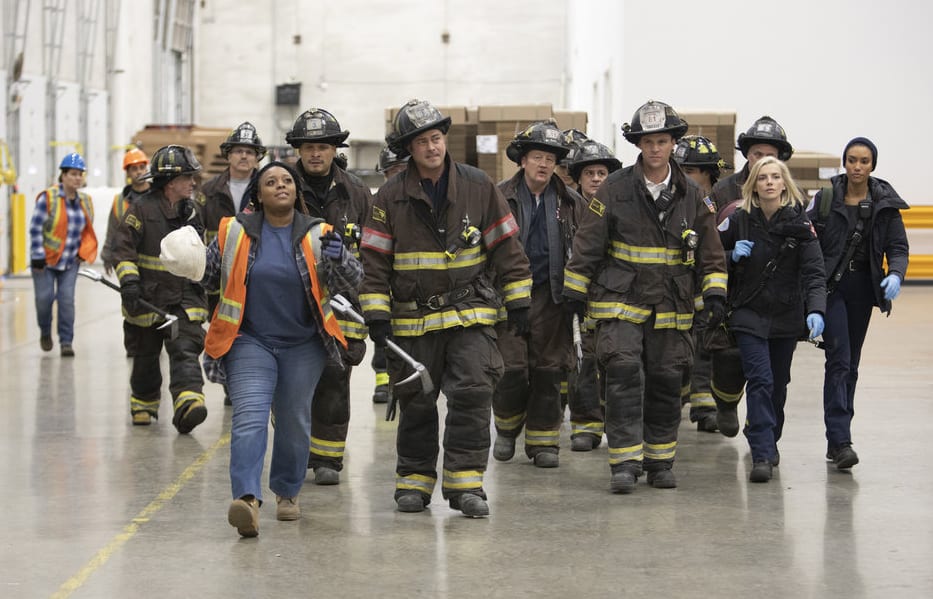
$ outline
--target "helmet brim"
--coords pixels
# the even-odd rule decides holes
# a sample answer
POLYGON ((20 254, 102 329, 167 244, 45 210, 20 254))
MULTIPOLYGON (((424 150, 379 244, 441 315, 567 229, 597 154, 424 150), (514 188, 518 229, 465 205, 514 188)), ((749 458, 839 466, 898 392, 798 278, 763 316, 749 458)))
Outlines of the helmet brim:
POLYGON ((411 155, 407 148, 409 143, 422 134, 433 129, 438 129, 446 136, 453 120, 448 116, 438 121, 424 125, 405 134, 397 137, 391 134, 386 136, 385 141, 392 151, 400 158, 404 158, 411 155))

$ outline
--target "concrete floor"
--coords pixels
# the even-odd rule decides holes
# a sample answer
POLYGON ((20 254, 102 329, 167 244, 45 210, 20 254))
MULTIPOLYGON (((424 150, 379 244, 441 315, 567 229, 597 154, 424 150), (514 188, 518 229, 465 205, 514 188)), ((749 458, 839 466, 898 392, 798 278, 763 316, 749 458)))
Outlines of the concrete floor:
POLYGON ((811 597, 933 597, 933 471, 926 462, 933 454, 933 385, 930 381, 933 287, 906 286, 890 320, 875 315, 863 361, 853 436, 862 461, 851 474, 838 472, 825 461, 821 406, 822 361, 819 350, 801 343, 796 354, 779 469, 771 484, 748 484, 749 457, 746 440, 699 432, 684 418, 675 470, 680 484, 676 490, 654 490, 641 482, 632 496, 610 495, 606 446, 589 454, 571 453, 565 424, 559 470, 538 470, 522 459, 490 464, 486 479, 492 513, 488 519, 470 520, 449 509, 438 492, 429 510, 421 514, 398 514, 393 501, 395 424, 383 421, 383 407, 370 404, 372 373, 366 365, 354 371, 354 402, 346 465, 339 487, 306 486, 301 495, 303 518, 297 522, 277 522, 270 502, 262 509, 260 537, 244 540, 227 524, 230 409, 223 408, 220 387, 207 384, 209 418, 189 436, 179 436, 171 425, 170 400, 163 401, 160 421, 147 428, 130 426, 128 411, 128 362, 122 352, 118 294, 101 285, 79 278, 75 359, 64 359, 39 349, 30 278, 3 279, 0 293, 0 480, 4 481, 5 531, 0 540, 0 597, 478 597, 616 597, 620 596, 811 597))

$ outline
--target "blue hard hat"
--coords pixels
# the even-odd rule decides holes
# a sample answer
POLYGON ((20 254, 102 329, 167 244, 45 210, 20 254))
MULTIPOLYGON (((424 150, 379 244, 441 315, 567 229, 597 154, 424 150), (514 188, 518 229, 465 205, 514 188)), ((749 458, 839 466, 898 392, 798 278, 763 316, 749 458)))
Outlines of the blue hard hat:
POLYGON ((65 156, 61 162, 59 167, 61 170, 70 169, 74 169, 82 171, 86 171, 86 163, 80 154, 74 152, 65 156))

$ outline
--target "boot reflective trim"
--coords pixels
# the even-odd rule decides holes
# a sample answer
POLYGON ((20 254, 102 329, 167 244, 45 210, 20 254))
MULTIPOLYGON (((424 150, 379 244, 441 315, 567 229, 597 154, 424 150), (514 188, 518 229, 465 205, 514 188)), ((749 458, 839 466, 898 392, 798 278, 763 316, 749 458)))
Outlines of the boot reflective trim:
POLYGON ((376 373, 375 380, 376 386, 384 386, 389 384, 389 374, 385 371, 377 371, 376 373))
POLYGON ((157 399, 149 401, 144 400, 131 396, 130 403, 131 411, 146 411, 157 414, 160 403, 160 399, 157 399))
POLYGON ((321 456, 337 458, 343 458, 345 447, 345 442, 341 441, 331 441, 313 437, 310 438, 310 453, 321 456))
POLYGON ((655 444, 645 443, 644 456, 649 459, 656 460, 668 460, 673 459, 675 455, 677 442, 673 440, 673 442, 662 444, 655 444))
POLYGON ((562 380, 560 384, 560 394, 563 395, 567 395, 569 392, 569 384, 567 380, 562 380))
POLYGON ((609 461, 610 465, 620 464, 626 461, 642 461, 644 457, 643 452, 643 445, 641 444, 623 448, 617 448, 609 447, 609 461))
POLYGON ((173 403, 173 409, 176 411, 186 403, 193 400, 204 404, 204 394, 192 391, 181 391, 173 403))
POLYGON ((483 477, 483 472, 473 470, 469 471, 461 471, 457 472, 445 470, 443 472, 443 488, 453 490, 478 490, 482 489, 483 477))
POLYGON ((581 434, 585 433, 599 436, 601 437, 604 432, 604 423, 600 422, 579 422, 571 421, 571 429, 573 435, 581 434))
POLYGON ((559 444, 559 431, 555 430, 530 430, 526 428, 525 433, 525 444, 529 446, 542 447, 557 447, 559 444))
POLYGON ((409 490, 418 491, 428 496, 432 494, 436 482, 436 478, 417 474, 400 475, 396 474, 396 489, 403 490, 409 490))
POLYGON ((681 387, 680 393, 680 397, 688 397, 688 396, 690 392, 690 386, 689 384, 681 387))
POLYGON ((690 394, 690 402, 693 407, 715 407, 715 401, 711 393, 704 393, 694 393, 690 394))
POLYGON ((744 380, 742 386, 736 393, 729 393, 716 386, 712 380, 711 382, 711 390, 720 401, 727 403, 735 403, 739 401, 743 395, 744 391, 744 380))
POLYGON ((495 423, 497 430, 512 432, 520 430, 524 423, 525 416, 524 412, 512 417, 506 418, 495 416, 495 423))

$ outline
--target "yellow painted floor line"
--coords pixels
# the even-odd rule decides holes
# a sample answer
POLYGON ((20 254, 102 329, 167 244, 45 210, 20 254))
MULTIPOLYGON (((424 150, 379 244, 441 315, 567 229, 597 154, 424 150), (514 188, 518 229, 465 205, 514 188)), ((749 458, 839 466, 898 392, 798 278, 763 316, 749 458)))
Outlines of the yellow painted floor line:
POLYGON ((209 448, 202 453, 192 464, 187 467, 175 481, 164 489, 159 495, 133 518, 131 522, 104 547, 79 571, 62 585, 57 592, 52 595, 52 599, 64 599, 80 588, 89 577, 106 563, 115 552, 138 532, 141 525, 146 522, 177 494, 189 480, 193 478, 214 455, 217 451, 230 443, 230 433, 226 433, 209 448))

